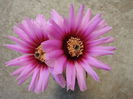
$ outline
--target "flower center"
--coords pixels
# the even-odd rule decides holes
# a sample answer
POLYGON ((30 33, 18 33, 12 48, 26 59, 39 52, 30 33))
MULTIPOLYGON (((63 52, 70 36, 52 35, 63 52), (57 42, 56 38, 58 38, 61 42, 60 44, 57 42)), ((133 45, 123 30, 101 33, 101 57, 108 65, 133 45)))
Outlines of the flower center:
POLYGON ((68 53, 69 53, 71 57, 78 57, 83 54, 84 47, 83 43, 79 38, 75 37, 72 37, 68 39, 67 43, 67 47, 68 53))
POLYGON ((42 46, 41 45, 37 47, 34 54, 35 58, 42 62, 45 62, 45 56, 44 58, 45 54, 46 53, 42 50, 42 46))

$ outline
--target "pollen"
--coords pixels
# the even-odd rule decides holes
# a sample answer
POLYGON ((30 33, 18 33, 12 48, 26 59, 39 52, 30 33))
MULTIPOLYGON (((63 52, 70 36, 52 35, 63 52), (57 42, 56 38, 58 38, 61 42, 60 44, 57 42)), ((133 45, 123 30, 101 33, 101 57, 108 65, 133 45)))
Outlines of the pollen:
POLYGON ((78 57, 83 54, 84 47, 83 43, 79 38, 75 37, 70 37, 67 42, 67 48, 68 52, 71 57, 78 57))
POLYGON ((45 62, 45 52, 43 50, 41 45, 39 46, 35 49, 35 53, 34 54, 35 58, 42 62, 45 62))

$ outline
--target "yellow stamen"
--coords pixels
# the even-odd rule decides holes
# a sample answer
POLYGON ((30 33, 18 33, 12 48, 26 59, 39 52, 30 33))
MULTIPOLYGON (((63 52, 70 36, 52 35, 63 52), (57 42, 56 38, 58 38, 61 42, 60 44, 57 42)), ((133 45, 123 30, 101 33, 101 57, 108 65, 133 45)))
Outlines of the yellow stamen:
POLYGON ((42 46, 41 45, 37 47, 34 54, 35 58, 41 61, 41 62, 45 62, 45 53, 42 49, 42 46))
POLYGON ((70 57, 78 57, 83 54, 84 47, 83 43, 79 38, 75 37, 70 37, 72 38, 68 39, 67 44, 68 53, 72 56, 70 57))

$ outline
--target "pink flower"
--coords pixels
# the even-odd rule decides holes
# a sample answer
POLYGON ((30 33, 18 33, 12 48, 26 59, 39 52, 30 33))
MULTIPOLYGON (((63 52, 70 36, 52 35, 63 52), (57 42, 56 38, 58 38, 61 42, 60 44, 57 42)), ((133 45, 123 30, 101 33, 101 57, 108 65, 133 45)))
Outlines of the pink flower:
POLYGON ((22 55, 22 56, 12 60, 6 63, 7 66, 19 66, 19 69, 18 69, 14 72, 11 74, 17 76, 18 84, 21 84, 31 76, 32 76, 32 80, 31 81, 28 89, 29 91, 33 91, 37 93, 42 92, 46 89, 48 82, 48 81, 50 74, 50 70, 52 74, 52 75, 57 82, 60 86, 65 87, 65 80, 64 80, 62 75, 54 75, 52 72, 52 68, 48 67, 45 63, 45 51, 42 50, 42 46, 41 43, 46 41, 47 39, 48 41, 47 31, 49 27, 49 25, 48 23, 43 16, 44 15, 38 15, 35 20, 29 19, 23 20, 22 23, 21 23, 14 27, 14 31, 19 37, 10 36, 8 37, 16 43, 17 44, 7 44, 6 46, 11 49, 21 53, 25 55, 22 55))
POLYGON ((45 55, 48 66, 53 66, 54 70, 53 71, 55 75, 62 74, 64 70, 66 74, 66 76, 67 90, 72 89, 70 90, 74 90, 76 78, 81 91, 83 91, 87 89, 86 82, 86 72, 94 79, 98 81, 99 79, 98 75, 97 74, 93 69, 93 67, 106 70, 111 70, 111 68, 106 64, 105 64, 97 59, 98 56, 108 55, 112 55, 114 54, 113 50, 115 50, 115 47, 109 46, 104 46, 103 44, 109 43, 113 41, 113 38, 109 36, 110 37, 106 37, 98 38, 102 35, 106 33, 112 29, 111 27, 107 25, 105 21, 101 16, 102 15, 98 14, 92 18, 91 17, 91 11, 92 10, 88 9, 84 16, 83 10, 84 12, 84 7, 82 4, 77 14, 75 14, 74 10, 73 5, 71 5, 69 14, 69 18, 64 18, 60 15, 54 10, 52 12, 52 19, 50 20, 51 26, 51 28, 49 32, 49 40, 48 40, 42 44, 44 49, 46 53, 45 55))

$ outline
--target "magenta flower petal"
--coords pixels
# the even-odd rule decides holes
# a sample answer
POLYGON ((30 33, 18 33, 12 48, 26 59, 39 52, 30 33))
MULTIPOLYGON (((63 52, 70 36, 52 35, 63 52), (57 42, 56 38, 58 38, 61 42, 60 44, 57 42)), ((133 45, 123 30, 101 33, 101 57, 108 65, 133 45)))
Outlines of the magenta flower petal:
POLYGON ((40 91, 40 92, 46 89, 48 84, 49 74, 49 73, 48 69, 43 69, 41 70, 40 71, 39 78, 40 78, 38 82, 36 90, 38 91, 36 92, 40 91))
POLYGON ((52 59, 50 58, 55 58, 63 55, 63 51, 61 50, 56 50, 54 51, 49 52, 51 53, 44 54, 47 56, 45 56, 47 60, 52 59), (57 53, 58 53, 58 54, 57 55, 57 53))
POLYGON ((90 49, 92 50, 96 50, 94 49, 101 50, 106 50, 111 51, 116 50, 116 48, 112 46, 94 46, 90 49))
POLYGON ((47 61, 46 64, 51 67, 54 66, 54 70, 53 70, 55 74, 62 74, 63 71, 65 71, 66 75, 67 90, 70 90, 68 89, 74 90, 75 83, 77 80, 80 90, 83 91, 87 89, 86 82, 86 78, 85 76, 86 72, 94 79, 98 81, 100 79, 99 78, 97 74, 93 69, 93 67, 106 70, 111 70, 111 69, 108 65, 103 63, 97 59, 98 56, 109 55, 113 55, 114 53, 115 47, 109 46, 103 46, 103 44, 112 43, 110 42, 114 41, 113 37, 106 37, 98 38, 112 29, 111 27, 107 25, 106 21, 102 18, 101 14, 97 14, 93 17, 90 9, 87 10, 85 14, 84 13, 84 7, 85 6, 81 5, 76 15, 73 5, 70 5, 69 15, 68 19, 63 17, 54 10, 52 13, 52 18, 50 19, 51 27, 49 31, 49 40, 43 43, 43 48, 46 52, 47 61), (63 65, 64 61, 63 57, 67 58, 65 59, 65 65, 63 65))
MULTIPOLYGON (((9 38, 15 42, 15 44, 6 44, 5 46, 11 49, 19 52, 25 54, 23 55, 7 62, 6 63, 7 66, 18 66, 20 67, 11 74, 17 77, 18 83, 19 85, 25 82, 28 78, 32 76, 32 79, 29 86, 28 90, 37 93, 43 92, 47 87, 50 74, 52 74, 52 76, 60 86, 64 88, 65 86, 65 79, 63 82, 63 78, 64 79, 61 73, 59 76, 51 72, 55 72, 48 69, 51 68, 47 65, 46 64, 47 60, 46 57, 50 58, 53 55, 57 53, 61 55, 62 52, 63 54, 62 50, 57 50, 47 55, 43 49, 42 46, 42 43, 48 40, 48 30, 50 27, 49 23, 46 21, 43 15, 38 15, 35 20, 31 19, 27 19, 22 21, 21 23, 14 27, 14 29, 15 33, 20 37, 18 38, 13 36, 9 36, 9 38)), ((57 46, 53 47, 55 48, 59 46, 57 46)), ((62 72, 63 70, 63 65, 62 67, 62 72)), ((59 45, 60 42, 58 42, 58 45, 59 45)), ((59 66, 64 64, 65 63, 59 65, 59 66)), ((45 46, 46 45, 43 45, 44 48, 45 46)), ((61 60, 62 61, 63 61, 62 57, 61 60)), ((49 48, 50 47, 46 46, 47 47, 49 48)), ((61 71, 59 72, 62 73, 61 71)), ((57 43, 56 41, 55 43, 57 43)), ((47 44, 49 44, 48 42, 47 44)))
POLYGON ((49 68, 49 70, 50 70, 52 75, 54 79, 54 81, 55 79, 57 83, 63 88, 65 88, 66 84, 65 78, 64 78, 62 74, 55 74, 53 70, 55 70, 53 68, 49 68))
POLYGON ((109 26, 107 26, 103 28, 95 31, 92 33, 91 38, 92 39, 96 38, 108 32, 113 28, 109 26))
POLYGON ((18 85, 20 85, 24 83, 32 74, 34 72, 30 71, 32 72, 27 73, 27 75, 26 75, 21 79, 18 81, 18 85))
POLYGON ((104 37, 90 42, 89 42, 91 46, 95 46, 103 44, 110 43, 115 40, 112 38, 114 37, 104 37))
POLYGON ((90 20, 91 18, 92 12, 91 14, 91 9, 88 9, 85 15, 82 20, 82 27, 86 26, 90 20))
POLYGON ((77 16, 75 22, 76 20, 75 24, 75 28, 79 28, 79 27, 78 23, 79 25, 82 21, 83 15, 84 7, 85 6, 81 5, 78 12, 77 16))
POLYGON ((107 64, 105 64, 98 60, 92 57, 89 57, 88 59, 88 63, 93 66, 97 68, 103 69, 106 70, 111 70, 111 66, 110 68, 107 64))
POLYGON ((70 90, 74 90, 75 86, 76 72, 75 68, 72 63, 69 63, 68 61, 66 69, 66 74, 67 86, 67 90, 72 89, 70 90))
POLYGON ((28 73, 32 71, 34 67, 31 65, 29 65, 24 68, 24 69, 17 78, 17 80, 24 79, 22 78, 29 74, 31 73, 28 73))
POLYGON ((12 73, 11 74, 11 75, 16 76, 20 74, 21 74, 21 73, 24 69, 26 67, 19 67, 21 68, 17 69, 12 73))
POLYGON ((31 42, 27 36, 24 32, 25 31, 22 31, 19 27, 15 26, 14 25, 13 29, 16 34, 24 41, 28 43, 32 43, 31 42))
POLYGON ((19 45, 23 47, 28 49, 29 47, 29 49, 34 47, 32 46, 29 44, 28 44, 22 40, 19 39, 13 36, 9 36, 9 40, 10 39, 19 45))
POLYGON ((24 55, 22 56, 21 56, 12 60, 11 60, 7 62, 6 63, 7 66, 18 66, 18 65, 22 66, 30 63, 29 61, 33 60, 32 59, 32 55, 24 55))
POLYGON ((90 50, 90 55, 93 56, 100 56, 109 55, 113 55, 115 53, 113 51, 103 50, 99 50, 95 49, 97 50, 90 50))
POLYGON ((82 67, 82 66, 77 63, 75 65, 76 70, 77 74, 76 72, 77 76, 77 80, 81 91, 85 91, 87 89, 86 82, 86 76, 85 71, 82 67))
POLYGON ((81 64, 86 71, 93 79, 98 81, 99 79, 98 75, 96 73, 89 64, 86 64, 88 63, 84 61, 82 64, 81 62, 81 64))
POLYGON ((100 15, 100 14, 97 15, 93 18, 95 19, 92 19, 86 27, 85 32, 85 36, 89 33, 93 32, 94 30, 97 26, 101 20, 100 15))
POLYGON ((63 69, 66 62, 66 57, 63 57, 63 56, 59 58, 55 61, 54 69, 54 73, 57 74, 62 74, 63 73, 63 69))
POLYGON ((39 25, 41 26, 39 27, 43 26, 46 26, 47 22, 48 21, 46 21, 44 16, 40 14, 41 15, 37 15, 35 22, 36 23, 39 25))
POLYGON ((32 51, 28 49, 26 49, 18 45, 14 44, 6 44, 5 46, 8 48, 21 53, 32 53, 32 51))
POLYGON ((39 69, 37 67, 35 70, 34 68, 32 79, 28 89, 30 91, 34 91, 35 92, 36 83, 38 79, 37 78, 39 71, 39 69))
POLYGON ((54 78, 59 85, 63 88, 65 88, 66 82, 62 74, 57 75, 53 74, 51 74, 55 77, 54 78))
POLYGON ((58 40, 50 40, 46 41, 42 43, 43 49, 47 52, 54 50, 58 50, 56 49, 61 48, 62 45, 60 41, 58 40))
MULTIPOLYGON (((69 20, 69 24, 71 28, 74 28, 75 24, 75 20, 74 9, 73 5, 70 5, 70 7, 69 11, 70 9, 69 14, 69 18, 70 16, 69 20)), ((59 20, 58 19, 58 21, 59 21, 59 20)))
POLYGON ((52 19, 59 25, 62 26, 63 21, 63 17, 60 15, 59 14, 59 13, 54 10, 51 12, 52 19))

